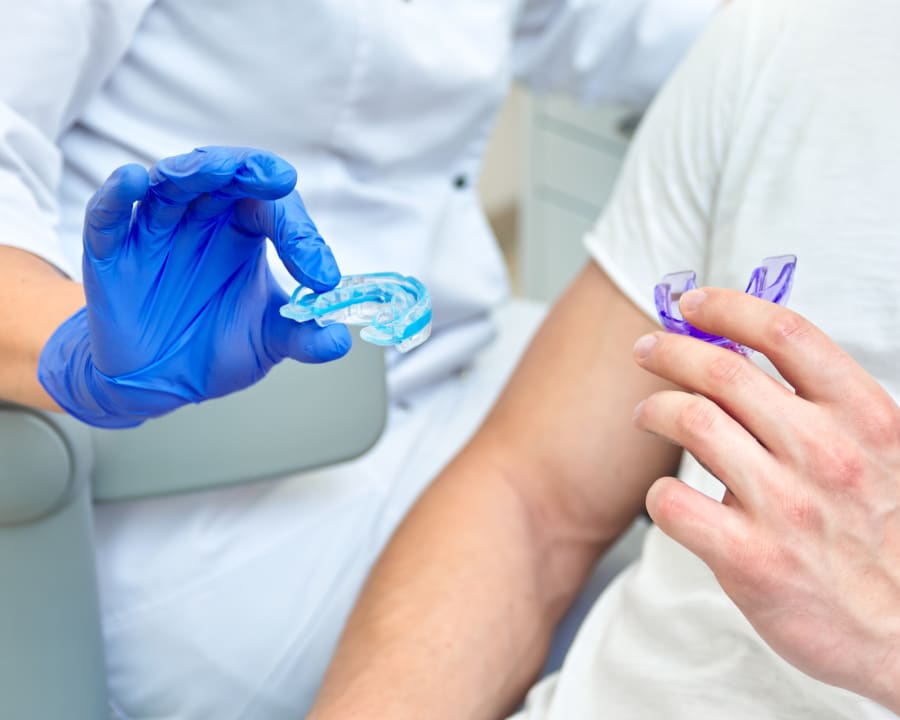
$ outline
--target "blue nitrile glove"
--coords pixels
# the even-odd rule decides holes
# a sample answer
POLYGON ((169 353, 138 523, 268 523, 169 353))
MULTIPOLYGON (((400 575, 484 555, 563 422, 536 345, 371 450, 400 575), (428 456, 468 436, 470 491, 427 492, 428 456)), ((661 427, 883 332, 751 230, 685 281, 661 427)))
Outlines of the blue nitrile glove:
POLYGON ((254 149, 209 147, 160 161, 149 171, 132 163, 116 170, 88 203, 85 216, 83 274, 87 306, 65 322, 54 333, 41 353, 37 377, 61 408, 86 423, 103 427, 130 427, 189 403, 224 395, 253 384, 286 356, 305 362, 330 361, 346 353, 352 341, 342 324, 320 328, 314 323, 298 324, 278 314, 288 297, 273 278, 266 260, 266 237, 271 238, 283 262, 297 281, 319 292, 336 286, 341 275, 331 252, 318 233, 294 187, 297 175, 290 165, 273 154, 254 149))

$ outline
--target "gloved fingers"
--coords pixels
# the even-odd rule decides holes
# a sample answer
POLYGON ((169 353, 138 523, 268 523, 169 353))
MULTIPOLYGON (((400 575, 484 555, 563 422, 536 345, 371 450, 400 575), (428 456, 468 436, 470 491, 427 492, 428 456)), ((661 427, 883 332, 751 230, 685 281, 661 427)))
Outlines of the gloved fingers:
POLYGON ((168 237, 181 220, 188 207, 189 203, 201 195, 227 185, 233 177, 236 162, 233 154, 226 148, 198 148, 189 153, 165 158, 156 163, 150 170, 150 187, 147 198, 138 211, 138 220, 143 230, 151 236, 168 237))
POLYGON ((248 233, 264 235, 272 240, 284 265, 299 283, 318 292, 330 291, 340 280, 341 274, 332 252, 321 236, 297 193, 293 192, 284 198, 268 202, 256 200, 242 200, 235 204, 232 220, 238 229, 248 233))
POLYGON ((315 322, 299 323, 284 318, 294 326, 289 331, 288 356, 298 361, 310 363, 319 363, 335 360, 345 355, 350 349, 352 341, 349 331, 346 326, 339 324, 330 325, 323 328, 317 326, 315 322))
POLYGON ((283 358, 288 357, 304 363, 320 363, 338 359, 348 352, 352 344, 352 339, 346 326, 337 324, 320 327, 313 321, 302 323, 278 316, 268 326, 267 346, 274 357, 283 358))
POLYGON ((148 190, 149 178, 146 169, 136 164, 127 164, 115 170, 87 203, 85 213, 83 237, 85 249, 89 258, 103 261, 113 256, 127 239, 131 223, 134 203, 144 198, 148 190))
POLYGON ((211 192, 202 195, 192 202, 186 213, 186 220, 204 222, 223 215, 238 199, 249 198, 264 200, 273 200, 283 197, 292 191, 298 178, 295 169, 283 159, 271 153, 260 151, 251 151, 241 160, 228 184, 211 192))
MULTIPOLYGON (((280 315, 280 309, 288 300, 287 294, 279 287, 275 286, 274 290, 269 297, 262 324, 262 341, 266 352, 274 363, 289 357, 301 362, 312 363, 326 362, 341 357, 349 350, 352 343, 350 333, 344 325, 338 324, 320 327, 313 321, 299 323, 280 315)), ((267 270, 272 282, 271 271, 267 270)))
POLYGON ((150 191, 138 217, 142 225, 151 235, 167 236, 174 230, 193 204, 197 204, 195 211, 196 219, 205 220, 225 213, 237 198, 247 197, 267 199, 278 198, 290 192, 296 181, 296 172, 287 162, 271 153, 251 148, 239 148, 210 146, 196 149, 190 153, 160 160, 150 171, 150 191))

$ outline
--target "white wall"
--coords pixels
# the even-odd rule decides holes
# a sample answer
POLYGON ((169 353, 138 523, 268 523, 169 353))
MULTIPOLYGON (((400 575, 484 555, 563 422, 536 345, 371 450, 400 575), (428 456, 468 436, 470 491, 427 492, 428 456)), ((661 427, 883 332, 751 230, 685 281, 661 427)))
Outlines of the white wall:
POLYGON ((583 236, 601 213, 614 186, 630 137, 632 119, 624 109, 612 106, 585 107, 567 99, 548 97, 533 100, 526 125, 523 154, 526 160, 521 191, 519 249, 519 288, 523 295, 546 301, 552 301, 565 287, 588 259, 582 243, 583 236))
POLYGON ((551 97, 533 97, 519 88, 514 88, 500 114, 487 150, 480 186, 480 196, 509 263, 515 292, 528 297, 548 302, 557 296, 587 259, 581 241, 584 233, 601 213, 615 182, 630 136, 629 115, 624 109, 608 106, 588 108, 566 99, 551 97))

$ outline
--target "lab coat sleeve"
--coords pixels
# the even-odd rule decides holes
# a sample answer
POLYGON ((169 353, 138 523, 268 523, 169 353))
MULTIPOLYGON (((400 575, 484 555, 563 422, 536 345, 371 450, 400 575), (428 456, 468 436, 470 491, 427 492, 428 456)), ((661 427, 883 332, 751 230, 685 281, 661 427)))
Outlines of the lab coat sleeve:
POLYGON ((722 0, 526 0, 520 13, 514 38, 514 73, 517 79, 539 92, 556 91, 569 93, 585 101, 618 101, 639 108, 645 107, 703 28, 722 0))
POLYGON ((0 244, 22 248, 42 257, 68 274, 72 274, 56 232, 58 221, 58 188, 64 162, 57 142, 124 53, 149 0, 30 0, 11 4, 0 15, 0 244))

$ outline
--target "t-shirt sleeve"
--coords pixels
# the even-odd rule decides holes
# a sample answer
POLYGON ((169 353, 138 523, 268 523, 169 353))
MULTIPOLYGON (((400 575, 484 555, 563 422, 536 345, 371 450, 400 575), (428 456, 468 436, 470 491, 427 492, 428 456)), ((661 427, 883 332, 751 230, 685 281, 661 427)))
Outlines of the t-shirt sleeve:
POLYGON ((719 6, 722 0, 526 0, 523 4, 515 31, 513 59, 515 77, 536 91, 563 91, 588 101, 616 101, 644 108, 719 6))
POLYGON ((0 244, 22 248, 38 255, 71 275, 57 232, 59 210, 57 196, 64 161, 57 143, 124 52, 149 0, 33 0, 15 4, 15 9, 4 10, 0 24, 0 244))
POLYGON ((708 243, 716 207, 719 180, 732 134, 739 119, 741 99, 755 69, 753 44, 746 40, 754 31, 749 2, 738 2, 721 11, 652 104, 633 141, 606 209, 584 240, 588 252, 626 296, 651 317, 656 318, 652 289, 666 273, 695 269, 702 284, 708 257, 708 243))

